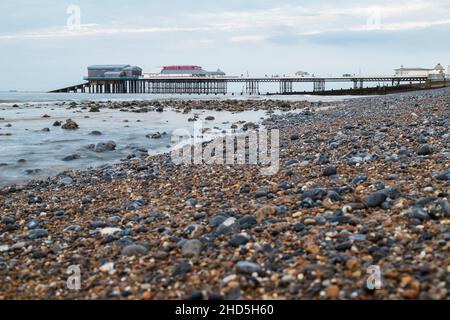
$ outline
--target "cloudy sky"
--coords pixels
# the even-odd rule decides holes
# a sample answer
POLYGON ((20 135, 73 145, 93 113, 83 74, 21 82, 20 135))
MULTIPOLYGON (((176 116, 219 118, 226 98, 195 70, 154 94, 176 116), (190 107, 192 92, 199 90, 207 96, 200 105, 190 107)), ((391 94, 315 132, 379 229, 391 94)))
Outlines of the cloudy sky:
POLYGON ((70 0, 0 0, 0 39, 0 90, 47 90, 81 82, 88 65, 125 63, 139 65, 149 72, 157 72, 162 65, 179 64, 196 64, 208 69, 221 69, 232 75, 292 74, 299 70, 321 75, 339 75, 343 73, 391 74, 393 69, 402 65, 413 67, 432 67, 439 62, 446 66, 450 65, 450 0, 374 0, 370 1, 350 0, 278 0, 70 0))

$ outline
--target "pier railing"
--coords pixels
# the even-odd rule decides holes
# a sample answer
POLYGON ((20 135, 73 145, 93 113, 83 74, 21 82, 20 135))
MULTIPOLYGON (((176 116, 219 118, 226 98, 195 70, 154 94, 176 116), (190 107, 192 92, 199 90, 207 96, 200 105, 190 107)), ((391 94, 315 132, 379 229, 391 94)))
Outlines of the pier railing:
POLYGON ((424 76, 362 76, 340 77, 297 77, 285 76, 281 77, 277 76, 265 77, 235 77, 231 76, 211 77, 207 77, 191 76, 187 77, 171 76, 153 76, 155 77, 125 78, 85 78, 86 82, 81 84, 52 91, 50 92, 81 92, 85 93, 122 94, 142 94, 146 93, 153 94, 227 94, 229 83, 245 83, 245 93, 250 94, 260 94, 260 84, 265 83, 279 83, 279 93, 284 94, 293 93, 293 85, 296 83, 313 83, 313 92, 324 92, 326 89, 326 83, 348 82, 353 83, 353 89, 363 89, 365 83, 387 83, 393 86, 399 86, 402 84, 424 84, 430 81, 428 77, 424 76))

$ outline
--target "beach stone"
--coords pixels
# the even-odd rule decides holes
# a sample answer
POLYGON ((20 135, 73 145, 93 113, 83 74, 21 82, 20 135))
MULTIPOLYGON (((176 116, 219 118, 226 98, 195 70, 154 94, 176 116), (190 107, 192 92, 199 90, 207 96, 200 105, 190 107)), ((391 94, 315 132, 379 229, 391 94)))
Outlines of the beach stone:
POLYGON ((102 132, 101 132, 97 130, 93 130, 95 131, 91 131, 90 134, 91 135, 98 136, 102 135, 102 132))
POLYGON ((121 253, 122 253, 123 256, 135 256, 146 255, 148 251, 146 247, 142 246, 143 245, 131 244, 133 245, 129 245, 123 248, 121 253))
POLYGON ((44 128, 40 131, 46 132, 50 132, 50 129, 48 128, 44 128))
POLYGON ((387 197, 385 193, 381 191, 380 191, 372 193, 368 196, 364 197, 363 202, 369 207, 376 207, 381 206, 381 204, 385 201, 387 197))
POLYGON ((257 191, 253 193, 253 194, 255 198, 259 198, 266 197, 270 192, 270 190, 268 188, 264 187, 257 190, 257 191))
POLYGON ((62 129, 69 130, 75 130, 79 128, 78 124, 74 121, 70 119, 67 119, 65 123, 65 124, 62 125, 62 129))
POLYGON ((25 225, 28 230, 30 230, 38 228, 40 225, 40 223, 36 220, 30 220, 30 221, 25 224, 27 225, 25 225))
POLYGON ((10 248, 9 245, 0 245, 0 253, 6 252, 9 251, 10 248))
POLYGON ((434 153, 434 150, 432 146, 427 144, 424 145, 423 145, 417 150, 417 154, 420 155, 430 155, 434 153))
POLYGON ((251 275, 252 274, 256 272, 257 273, 259 273, 261 271, 261 267, 257 264, 252 262, 244 261, 239 261, 236 265, 236 270, 238 273, 251 275))
POLYGON ((194 239, 199 238, 204 232, 204 227, 201 225, 197 224, 193 224, 188 226, 184 229, 184 234, 189 238, 194 239))
POLYGON ((28 238, 32 240, 39 239, 37 238, 47 237, 48 235, 48 231, 44 229, 33 229, 28 232, 28 238))
POLYGON ((415 218, 421 220, 429 220, 430 218, 429 214, 424 210, 420 208, 417 207, 410 210, 406 213, 407 216, 411 218, 415 218))
POLYGON ((101 142, 96 144, 94 150, 92 151, 100 153, 102 152, 113 151, 116 149, 116 143, 113 141, 109 141, 105 142, 101 142))
POLYGON ((199 256, 201 252, 202 248, 202 244, 199 240, 195 239, 191 239, 193 240, 189 240, 185 241, 182 247, 182 254, 185 256, 193 257, 195 256, 199 256))
POLYGON ((113 235, 122 231, 123 230, 119 228, 107 227, 100 230, 100 233, 102 236, 113 235))
POLYGON ((206 122, 207 121, 211 121, 215 120, 215 117, 213 116, 209 116, 205 117, 206 122))
POLYGON ((250 237, 248 235, 244 234, 234 234, 229 241, 229 245, 234 247, 238 247, 242 245, 244 245, 250 241, 250 237))
POLYGON ((53 126, 56 126, 54 127, 59 126, 60 126, 63 124, 59 121, 55 121, 53 124, 53 126))
POLYGON ((450 180, 450 171, 445 171, 447 172, 440 172, 435 175, 435 177, 437 180, 446 181, 450 180))
POLYGON ((237 222, 240 227, 241 231, 243 229, 249 229, 254 227, 258 224, 257 221, 256 217, 251 215, 247 215, 238 219, 237 222))
POLYGON ((153 134, 149 134, 145 136, 148 138, 155 139, 160 139, 162 137, 161 133, 157 132, 153 134))
POLYGON ((176 276, 185 274, 190 272, 191 270, 192 272, 192 265, 187 261, 182 261, 182 262, 175 266, 173 270, 172 275, 174 277, 176 276))
POLYGON ((76 154, 72 154, 74 155, 70 155, 63 158, 62 161, 71 161, 76 160, 81 158, 80 155, 76 154))
POLYGON ((329 176, 336 175, 337 173, 337 168, 333 166, 332 166, 325 168, 322 173, 322 175, 327 177, 329 176))

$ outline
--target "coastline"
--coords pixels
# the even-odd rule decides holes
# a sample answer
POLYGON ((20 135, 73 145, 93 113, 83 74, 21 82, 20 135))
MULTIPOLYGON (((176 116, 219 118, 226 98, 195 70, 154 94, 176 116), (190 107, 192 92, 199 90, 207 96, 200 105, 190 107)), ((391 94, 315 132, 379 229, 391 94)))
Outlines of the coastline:
POLYGON ((309 299, 313 298, 378 299, 392 298, 447 299, 450 234, 448 146, 449 89, 436 91, 358 99, 336 103, 335 107, 307 113, 275 115, 263 122, 266 127, 280 130, 280 170, 274 176, 261 176, 258 166, 173 165, 168 154, 140 157, 91 170, 73 171, 42 181, 34 181, 22 187, 11 186, 0 189, 1 228, 0 263, 5 266, 0 298, 163 299, 222 297, 228 299, 309 299), (82 274, 81 291, 71 291, 66 289, 67 267, 79 264, 82 274), (364 287, 369 266, 380 266, 384 286, 372 292, 364 287))

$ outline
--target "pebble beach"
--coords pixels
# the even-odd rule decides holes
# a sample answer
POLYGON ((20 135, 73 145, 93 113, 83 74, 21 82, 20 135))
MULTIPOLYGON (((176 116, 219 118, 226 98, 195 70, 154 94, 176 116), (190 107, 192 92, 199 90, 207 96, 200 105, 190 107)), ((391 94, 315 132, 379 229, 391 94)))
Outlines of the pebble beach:
MULTIPOLYGON (((187 113, 196 108, 218 111, 225 109, 241 112, 256 109, 282 112, 269 114, 259 126, 280 131, 280 168, 275 175, 261 175, 259 165, 174 164, 169 153, 150 156, 143 151, 118 162, 91 169, 69 170, 44 180, 33 180, 23 185, 10 185, 0 188, 0 299, 290 299, 450 299, 450 206, 449 202, 450 170, 450 89, 436 90, 323 103, 278 102, 268 109, 264 100, 249 104, 238 100, 222 102, 186 101, 178 103, 178 111, 187 113), (67 287, 72 265, 80 269, 80 287, 74 290, 67 287), (380 286, 374 289, 367 286, 373 268, 380 271, 380 286)), ((165 112, 163 103, 151 107, 118 103, 106 105, 85 103, 85 108, 114 108, 137 112, 165 112)))

